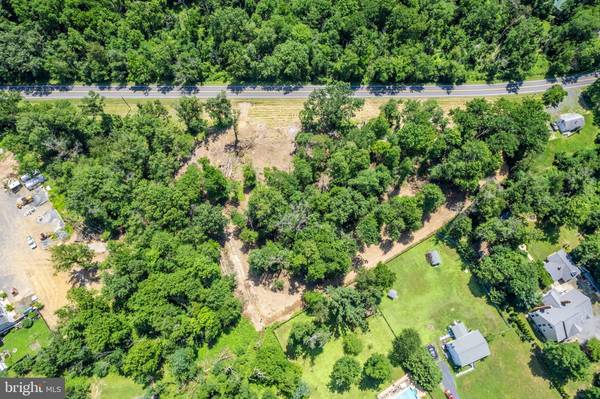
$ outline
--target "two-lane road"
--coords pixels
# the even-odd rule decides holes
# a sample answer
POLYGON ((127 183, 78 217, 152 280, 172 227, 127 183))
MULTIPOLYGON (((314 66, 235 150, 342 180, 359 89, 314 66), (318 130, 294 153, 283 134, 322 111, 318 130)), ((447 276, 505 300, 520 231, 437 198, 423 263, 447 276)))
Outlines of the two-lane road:
MULTIPOLYGON (((202 98, 210 98, 215 96, 222 91, 226 92, 229 97, 243 99, 306 99, 311 92, 324 86, 318 85, 219 85, 203 86, 135 85, 131 86, 123 85, 35 85, 33 86, 0 86, 0 90, 19 91, 26 99, 77 99, 85 97, 89 91, 95 91, 107 98, 121 98, 134 99, 149 98, 166 99, 192 95, 202 98)), ((377 97, 388 98, 395 97, 399 98, 452 97, 480 97, 497 96, 511 94, 533 94, 543 92, 557 82, 567 89, 583 88, 591 84, 598 78, 600 73, 596 72, 555 79, 535 80, 513 83, 475 84, 453 85, 383 85, 353 86, 354 95, 359 98, 370 98, 377 97)))

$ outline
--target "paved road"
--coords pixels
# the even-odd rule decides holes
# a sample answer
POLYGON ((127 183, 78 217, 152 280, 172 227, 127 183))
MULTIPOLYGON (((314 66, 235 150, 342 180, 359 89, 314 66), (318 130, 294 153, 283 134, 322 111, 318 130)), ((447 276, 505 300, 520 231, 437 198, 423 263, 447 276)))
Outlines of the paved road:
MULTIPOLYGON (((324 86, 314 85, 283 86, 279 85, 248 85, 180 86, 156 85, 144 86, 92 85, 88 86, 76 85, 69 86, 55 85, 40 85, 36 86, 0 86, 0 90, 12 90, 21 92, 24 97, 30 99, 75 99, 85 97, 89 91, 93 90, 108 98, 126 98, 130 99, 139 98, 176 98, 187 95, 194 95, 201 98, 208 98, 216 96, 220 91, 226 91, 229 97, 244 99, 281 99, 286 98, 305 99, 314 90, 324 86)), ((354 95, 360 98, 383 97, 412 97, 416 98, 433 97, 479 97, 496 96, 510 94, 530 94, 543 92, 553 84, 560 83, 566 88, 580 88, 592 84, 600 74, 596 72, 557 79, 535 80, 513 83, 449 85, 387 85, 353 86, 354 95)))

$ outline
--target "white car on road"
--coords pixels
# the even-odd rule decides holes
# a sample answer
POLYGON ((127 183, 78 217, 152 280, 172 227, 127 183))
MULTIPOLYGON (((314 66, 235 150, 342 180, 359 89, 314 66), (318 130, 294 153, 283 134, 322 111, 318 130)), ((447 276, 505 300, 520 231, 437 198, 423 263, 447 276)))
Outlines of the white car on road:
POLYGON ((28 235, 26 239, 28 245, 32 250, 38 247, 37 246, 37 245, 32 237, 28 235))

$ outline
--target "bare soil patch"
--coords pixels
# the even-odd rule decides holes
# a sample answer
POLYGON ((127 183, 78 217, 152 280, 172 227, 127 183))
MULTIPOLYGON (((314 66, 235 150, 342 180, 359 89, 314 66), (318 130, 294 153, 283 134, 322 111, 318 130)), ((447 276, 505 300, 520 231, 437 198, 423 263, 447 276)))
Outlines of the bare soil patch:
MULTIPOLYGON (((240 111, 239 126, 239 144, 236 152, 234 145, 234 136, 233 128, 210 136, 196 148, 188 164, 194 163, 199 159, 205 157, 209 159, 212 164, 219 167, 227 177, 241 180, 242 174, 242 166, 249 163, 255 168, 260 178, 265 168, 272 167, 287 171, 289 170, 294 149, 294 138, 300 127, 299 121, 291 119, 287 121, 281 120, 278 127, 273 127, 269 121, 262 118, 253 118, 252 114, 256 105, 248 102, 241 102, 236 105, 240 111)), ((259 112, 265 111, 259 108, 259 112)))

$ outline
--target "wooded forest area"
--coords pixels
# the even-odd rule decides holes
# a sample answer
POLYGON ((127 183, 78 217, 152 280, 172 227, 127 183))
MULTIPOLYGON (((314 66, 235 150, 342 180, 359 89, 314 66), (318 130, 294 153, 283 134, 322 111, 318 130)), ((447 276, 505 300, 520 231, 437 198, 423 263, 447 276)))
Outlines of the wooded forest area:
MULTIPOLYGON (((572 252, 575 259, 600 277, 599 145, 571 154, 559 154, 542 174, 533 168, 532 160, 548 146, 549 118, 541 100, 528 97, 496 100, 474 99, 446 115, 435 101, 387 101, 378 115, 361 125, 353 118, 362 105, 346 83, 335 83, 312 93, 300 113, 301 131, 297 134, 291 170, 265 169, 263 181, 249 166, 245 168, 243 185, 249 196, 247 212, 230 214, 235 231, 248 247, 251 271, 257 275, 287 273, 321 289, 306 291, 302 300, 313 322, 295 325, 285 351, 290 358, 317 352, 329 339, 368 329, 367 319, 396 278, 385 264, 358 273, 355 287, 335 286, 350 269, 361 246, 397 239, 421 226, 427 215, 443 204, 450 193, 473 197, 473 206, 444 229, 439 236, 457 249, 480 284, 489 289, 489 299, 501 309, 526 311, 539 303, 541 289, 548 285, 548 276, 540 263, 529 260, 517 247, 541 236, 544 228, 566 226, 579 230, 584 242, 572 252), (426 181, 415 196, 396 195, 408 176, 426 181), (504 182, 490 178, 505 162, 509 177, 504 182), (485 244, 488 256, 481 256, 485 244)), ((176 177, 197 143, 236 124, 236 112, 224 94, 203 103, 193 97, 181 98, 176 107, 177 121, 159 101, 147 101, 125 117, 105 113, 103 99, 92 92, 79 106, 67 101, 33 103, 22 101, 16 93, 0 92, 0 142, 17 156, 23 172, 39 169, 52 179, 54 197, 63 199, 70 222, 109 240, 110 256, 99 265, 103 282, 100 293, 77 287, 70 291, 70 305, 60 311, 61 322, 51 344, 34 357, 26 357, 11 369, 19 375, 67 376, 70 399, 89 397, 89 381, 79 377, 106 376, 109 372, 122 374, 148 387, 148 393, 178 395, 194 383, 194 398, 267 398, 280 396, 298 399, 311 395, 298 366, 289 360, 277 341, 268 333, 245 348, 201 370, 198 349, 213 343, 240 323, 242 304, 234 295, 235 278, 221 275, 219 264, 227 219, 222 207, 238 202, 242 184, 227 178, 204 157, 176 177)), ((441 375, 411 331, 396 342, 390 357, 391 362, 417 374, 416 381, 427 390, 434 390, 441 375)), ((342 392, 356 381, 359 366, 353 358, 341 358, 334 369, 341 385, 331 387, 342 392)), ((54 260, 69 268, 89 261, 89 255, 75 244, 53 252, 54 260)), ((370 378, 384 378, 390 365, 377 355, 363 369, 370 378)), ((584 98, 597 99, 600 82, 585 90, 584 98)), ((554 359, 554 346, 548 345, 548 359, 554 359)))
POLYGON ((553 0, 447 0, 398 2, 394 0, 232 0, 182 1, 160 0, 9 0, 0 3, 0 83, 11 84, 42 82, 69 83, 79 81, 90 83, 109 82, 197 84, 207 81, 264 82, 325 82, 329 80, 360 82, 435 82, 458 83, 468 80, 521 80, 532 74, 555 76, 594 69, 600 64, 600 6, 597 0, 557 2, 553 0))

